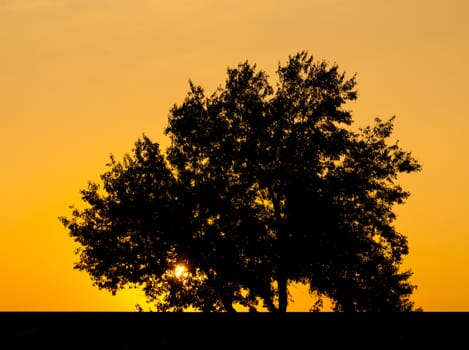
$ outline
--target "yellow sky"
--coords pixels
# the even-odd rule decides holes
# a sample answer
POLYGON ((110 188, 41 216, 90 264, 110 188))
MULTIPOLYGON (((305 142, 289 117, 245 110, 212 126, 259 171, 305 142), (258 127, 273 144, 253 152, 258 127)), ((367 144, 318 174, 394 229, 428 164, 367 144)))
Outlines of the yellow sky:
MULTIPOLYGON (((415 272, 412 281, 419 286, 413 298, 425 311, 469 311, 469 230, 467 224, 469 167, 466 153, 469 148, 469 21, 469 3, 465 0, 201 0, 197 1, 119 0, 0 0, 0 287, 0 310, 135 310, 134 303, 144 303, 140 292, 125 292, 114 297, 93 287, 86 273, 73 271, 74 245, 56 217, 69 214, 68 205, 80 203, 78 191, 104 171, 110 152, 119 157, 132 148, 134 141, 143 133, 164 144, 163 132, 171 104, 181 102, 187 91, 189 78, 211 90, 224 81, 227 68, 247 59, 274 75, 278 61, 285 62, 289 54, 305 49, 318 58, 334 62, 351 75, 357 72, 359 100, 351 106, 357 125, 370 124, 375 117, 396 115, 395 138, 423 164, 423 172, 402 177, 400 183, 412 193, 406 204, 398 208, 397 228, 409 238, 410 253, 404 264, 415 272)), ((307 311, 303 293, 298 293, 299 300, 289 310, 307 311)))

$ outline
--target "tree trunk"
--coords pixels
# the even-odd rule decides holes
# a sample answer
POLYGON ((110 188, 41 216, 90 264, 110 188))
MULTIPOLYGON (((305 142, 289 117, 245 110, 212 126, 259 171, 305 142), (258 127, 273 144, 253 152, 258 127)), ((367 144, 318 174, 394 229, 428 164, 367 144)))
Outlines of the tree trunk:
POLYGON ((227 312, 232 313, 233 313, 237 312, 233 306, 232 303, 224 303, 224 306, 227 312))
POLYGON ((233 313, 237 312, 233 306, 233 298, 229 295, 226 294, 225 291, 222 290, 221 295, 220 293, 222 303, 224 307, 228 313, 233 313))
POLYGON ((284 313, 287 311, 288 299, 287 284, 287 280, 282 272, 279 272, 277 279, 279 298, 279 306, 278 310, 280 313, 284 313))
POLYGON ((271 197, 274 208, 275 216, 275 223, 277 235, 278 253, 277 280, 277 284, 279 300, 278 311, 281 313, 285 313, 287 309, 288 301, 287 280, 288 280, 285 269, 285 261, 284 263, 285 255, 284 249, 285 247, 285 240, 284 223, 281 214, 281 210, 278 198, 275 194, 273 189, 269 186, 269 193, 271 197))

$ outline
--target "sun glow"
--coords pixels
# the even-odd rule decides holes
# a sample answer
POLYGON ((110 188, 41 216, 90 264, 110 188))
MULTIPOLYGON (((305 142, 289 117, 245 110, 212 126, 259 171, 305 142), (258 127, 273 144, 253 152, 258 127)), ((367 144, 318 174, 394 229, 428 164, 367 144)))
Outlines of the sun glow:
POLYGON ((187 278, 189 273, 186 266, 182 264, 179 264, 175 266, 174 271, 174 276, 178 279, 183 279, 187 278))

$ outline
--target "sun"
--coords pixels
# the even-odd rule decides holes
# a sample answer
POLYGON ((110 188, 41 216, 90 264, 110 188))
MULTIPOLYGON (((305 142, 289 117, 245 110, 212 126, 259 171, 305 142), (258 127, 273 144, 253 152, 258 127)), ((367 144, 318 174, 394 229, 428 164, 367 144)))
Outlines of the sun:
POLYGON ((185 279, 188 275, 188 271, 186 266, 182 264, 179 264, 175 266, 174 271, 174 276, 178 279, 185 279))

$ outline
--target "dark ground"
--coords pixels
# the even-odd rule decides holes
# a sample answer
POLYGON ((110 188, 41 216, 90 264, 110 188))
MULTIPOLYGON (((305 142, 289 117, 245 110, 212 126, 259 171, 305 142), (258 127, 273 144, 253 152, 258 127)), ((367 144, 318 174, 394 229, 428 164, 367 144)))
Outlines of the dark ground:
POLYGON ((289 349, 304 348, 345 347, 351 349, 359 348, 388 349, 419 349, 425 346, 464 349, 469 349, 469 313, 426 313, 379 314, 293 313, 282 315, 262 313, 257 314, 241 313, 235 315, 221 314, 181 313, 174 314, 162 313, 89 313, 85 312, 71 313, 42 313, 0 312, 0 349, 178 349, 182 348, 197 349, 223 349, 227 348, 250 349, 262 349, 270 347, 289 349))

